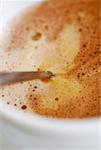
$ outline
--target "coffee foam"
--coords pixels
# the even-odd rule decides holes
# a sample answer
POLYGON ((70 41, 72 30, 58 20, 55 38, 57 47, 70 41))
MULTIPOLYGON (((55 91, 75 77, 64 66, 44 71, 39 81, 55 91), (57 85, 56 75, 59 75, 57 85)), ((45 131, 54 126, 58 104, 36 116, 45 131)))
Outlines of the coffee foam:
POLYGON ((44 2, 36 8, 30 8, 30 10, 26 10, 23 14, 11 23, 1 39, 0 46, 0 71, 46 71, 48 70, 54 73, 64 73, 64 75, 57 76, 53 78, 47 82, 38 80, 10 85, 0 88, 1 97, 2 101, 10 104, 16 106, 16 108, 22 108, 26 109, 25 106, 27 106, 27 111, 31 110, 41 115, 46 115, 47 117, 70 118, 79 118, 96 116, 100 116, 100 101, 101 97, 100 90, 101 89, 100 84, 101 69, 100 54, 100 37, 99 16, 100 10, 99 5, 99 1, 95 0, 78 0, 75 2, 72 0, 68 1, 64 0, 52 0, 44 2))

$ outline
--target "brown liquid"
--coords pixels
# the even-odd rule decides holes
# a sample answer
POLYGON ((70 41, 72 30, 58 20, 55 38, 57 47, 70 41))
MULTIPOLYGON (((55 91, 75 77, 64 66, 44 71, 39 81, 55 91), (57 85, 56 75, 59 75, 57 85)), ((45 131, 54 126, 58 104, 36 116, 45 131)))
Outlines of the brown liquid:
POLYGON ((5 33, 1 40, 0 45, 0 62, 2 62, 2 66, 0 66, 0 70, 13 71, 25 71, 30 70, 51 71, 54 73, 65 73, 61 76, 52 77, 54 78, 49 81, 39 81, 39 80, 11 85, 5 87, 1 87, 0 91, 1 95, 3 101, 9 101, 9 105, 15 105, 21 109, 28 109, 41 115, 49 116, 59 118, 76 118, 93 117, 101 115, 100 103, 101 101, 101 87, 100 85, 101 81, 100 42, 100 0, 67 0, 52 0, 50 1, 46 1, 36 8, 32 8, 24 12, 22 16, 18 17, 17 21, 12 22, 8 29, 5 33))

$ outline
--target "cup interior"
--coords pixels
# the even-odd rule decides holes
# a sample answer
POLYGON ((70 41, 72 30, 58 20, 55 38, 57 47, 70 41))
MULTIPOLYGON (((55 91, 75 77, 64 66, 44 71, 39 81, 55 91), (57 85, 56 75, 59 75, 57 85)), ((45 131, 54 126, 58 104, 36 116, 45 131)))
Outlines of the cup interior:
MULTIPOLYGON (((0 116, 5 120, 16 126, 23 127, 28 130, 33 131, 34 129, 39 130, 43 132, 48 131, 48 132, 65 134, 71 134, 71 132, 75 132, 76 133, 80 132, 85 133, 94 131, 95 129, 98 125, 98 118, 86 119, 55 119, 43 117, 40 116, 32 113, 27 112, 27 113, 22 112, 18 110, 12 109, 5 105, 1 104, 0 107, 0 116)), ((40 0, 38 1, 21 1, 19 6, 19 1, 13 1, 9 2, 5 1, 3 3, 4 11, 3 18, 0 19, 0 23, 1 25, 0 27, 3 27, 9 19, 13 17, 16 13, 19 13, 23 9, 31 5, 32 3, 36 5, 40 3, 40 0)))

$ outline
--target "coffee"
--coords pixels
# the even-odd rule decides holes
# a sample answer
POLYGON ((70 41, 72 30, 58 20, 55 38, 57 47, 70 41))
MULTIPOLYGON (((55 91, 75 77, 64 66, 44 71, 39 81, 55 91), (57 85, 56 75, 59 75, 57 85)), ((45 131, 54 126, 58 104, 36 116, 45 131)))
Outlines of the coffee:
POLYGON ((101 115, 100 108, 100 100, 101 96, 100 91, 101 64, 100 59, 100 9, 99 0, 76 0, 78 1, 70 0, 52 0, 50 1, 45 1, 39 6, 35 8, 31 7, 18 17, 12 21, 4 35, 1 39, 0 46, 0 71, 50 71, 56 74, 60 74, 47 81, 42 81, 38 80, 19 83, 12 85, 8 85, 0 88, 1 97, 2 101, 10 105, 14 105, 14 107, 19 108, 25 111, 31 111, 48 117, 63 118, 78 118, 93 117, 101 115))

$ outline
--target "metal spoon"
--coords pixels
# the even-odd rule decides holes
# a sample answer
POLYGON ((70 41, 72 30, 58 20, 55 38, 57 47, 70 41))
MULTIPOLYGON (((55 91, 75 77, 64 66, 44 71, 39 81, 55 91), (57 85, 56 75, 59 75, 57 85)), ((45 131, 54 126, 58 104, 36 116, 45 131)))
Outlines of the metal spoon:
POLYGON ((41 79, 41 80, 45 79, 49 79, 53 77, 54 76, 52 72, 48 71, 46 72, 42 71, 44 72, 0 72, 0 85, 11 84, 13 83, 27 81, 37 79, 41 79))

